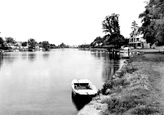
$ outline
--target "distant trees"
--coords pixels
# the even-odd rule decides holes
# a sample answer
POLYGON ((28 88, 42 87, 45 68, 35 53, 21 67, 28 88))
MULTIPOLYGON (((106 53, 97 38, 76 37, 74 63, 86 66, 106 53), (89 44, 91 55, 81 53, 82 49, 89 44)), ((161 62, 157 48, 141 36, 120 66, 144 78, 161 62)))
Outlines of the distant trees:
POLYGON ((10 37, 6 37, 5 39, 6 43, 16 44, 15 43, 17 42, 13 39, 15 38, 10 37))
POLYGON ((147 42, 152 44, 155 43, 159 45, 164 45, 164 0, 149 0, 149 1, 146 6, 145 9, 145 11, 139 15, 139 18, 143 19, 142 20, 142 25, 139 29, 142 34, 143 34, 145 39, 146 39, 147 42))
POLYGON ((22 42, 22 46, 25 47, 26 47, 28 43, 26 42, 22 42))
POLYGON ((7 49, 11 49, 12 46, 15 45, 16 41, 15 42, 14 38, 10 37, 5 37, 5 41, 1 36, 0 38, 0 49, 7 50, 7 49))
POLYGON ((49 41, 42 41, 38 43, 37 42, 34 38, 31 38, 27 40, 29 41, 18 42, 13 39, 15 38, 9 37, 5 37, 5 38, 4 40, 1 36, 0 39, 0 49, 7 50, 18 49, 22 51, 27 51, 25 50, 32 51, 40 50, 40 48, 43 48, 43 50, 48 51, 49 49, 58 48, 67 48, 70 46, 63 44, 65 43, 62 43, 58 46, 57 46, 54 44, 50 44, 49 41))
POLYGON ((58 47, 54 44, 50 44, 50 48, 53 49, 58 47))
POLYGON ((0 37, 0 49, 3 49, 4 45, 4 41, 2 37, 0 37))
POLYGON ((103 43, 103 39, 99 36, 97 37, 96 38, 91 44, 91 46, 95 46, 100 47, 103 43))
POLYGON ((48 41, 44 41, 40 44, 42 44, 42 48, 46 49, 44 50, 49 50, 50 46, 49 42, 48 41))
POLYGON ((36 43, 35 39, 31 38, 28 40, 28 45, 30 49, 35 49, 37 42, 36 43))
POLYGON ((89 44, 81 44, 83 45, 79 45, 78 48, 90 48, 91 45, 89 44))
POLYGON ((63 43, 62 43, 57 47, 62 48, 68 48, 69 46, 63 43))

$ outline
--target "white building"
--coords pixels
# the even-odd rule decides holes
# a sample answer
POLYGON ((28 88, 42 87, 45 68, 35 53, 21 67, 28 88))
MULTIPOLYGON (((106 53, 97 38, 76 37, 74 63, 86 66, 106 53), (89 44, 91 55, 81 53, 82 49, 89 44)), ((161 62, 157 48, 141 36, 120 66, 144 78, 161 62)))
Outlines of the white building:
POLYGON ((143 35, 137 35, 139 36, 135 36, 134 38, 129 38, 129 45, 135 48, 150 48, 150 44, 145 41, 147 40, 143 39, 143 35))

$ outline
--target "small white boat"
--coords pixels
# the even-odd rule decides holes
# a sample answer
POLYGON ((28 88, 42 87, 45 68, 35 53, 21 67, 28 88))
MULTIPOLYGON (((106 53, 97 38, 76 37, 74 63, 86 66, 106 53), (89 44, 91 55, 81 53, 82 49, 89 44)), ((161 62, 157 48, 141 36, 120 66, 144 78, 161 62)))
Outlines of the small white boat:
POLYGON ((131 51, 129 47, 126 47, 120 50, 120 57, 123 58, 129 58, 131 53, 131 51))
POLYGON ((96 95, 98 91, 96 87, 94 87, 96 86, 92 84, 92 82, 87 79, 76 79, 72 80, 71 87, 72 85, 72 91, 74 95, 85 96, 95 96, 96 95))

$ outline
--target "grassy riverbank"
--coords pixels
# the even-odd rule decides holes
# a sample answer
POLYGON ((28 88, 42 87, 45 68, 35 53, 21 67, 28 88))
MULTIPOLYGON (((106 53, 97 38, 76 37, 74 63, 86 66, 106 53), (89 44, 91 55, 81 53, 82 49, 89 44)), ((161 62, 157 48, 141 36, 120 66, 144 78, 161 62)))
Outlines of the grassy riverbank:
MULTIPOLYGON (((97 109, 96 114, 99 115, 114 115, 118 114, 125 115, 145 115, 150 114, 155 115, 153 114, 159 115, 164 114, 164 61, 164 54, 156 53, 154 54, 143 54, 135 56, 129 59, 121 69, 116 72, 112 79, 112 80, 106 82, 103 87, 101 96, 96 98, 97 100, 90 103, 87 108, 97 109), (99 104, 98 107, 94 105, 99 104), (104 111, 104 107, 106 108, 104 111)), ((78 115, 83 115, 84 112, 80 112, 80 114, 78 115)), ((90 112, 91 113, 87 115, 93 114, 90 110, 90 112)), ((84 109, 82 111, 85 111, 85 107, 84 109)))

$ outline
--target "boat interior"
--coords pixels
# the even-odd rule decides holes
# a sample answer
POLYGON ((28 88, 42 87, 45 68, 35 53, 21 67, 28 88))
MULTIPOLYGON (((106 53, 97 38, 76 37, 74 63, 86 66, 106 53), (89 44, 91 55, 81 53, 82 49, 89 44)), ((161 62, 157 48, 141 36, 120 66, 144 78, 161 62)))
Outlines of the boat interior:
POLYGON ((90 85, 88 84, 90 83, 74 83, 74 87, 76 90, 81 89, 91 89, 90 85))

